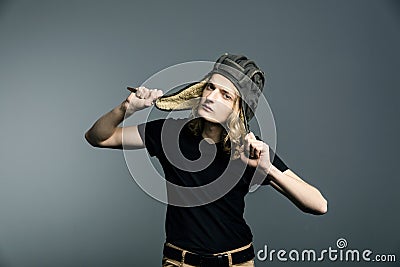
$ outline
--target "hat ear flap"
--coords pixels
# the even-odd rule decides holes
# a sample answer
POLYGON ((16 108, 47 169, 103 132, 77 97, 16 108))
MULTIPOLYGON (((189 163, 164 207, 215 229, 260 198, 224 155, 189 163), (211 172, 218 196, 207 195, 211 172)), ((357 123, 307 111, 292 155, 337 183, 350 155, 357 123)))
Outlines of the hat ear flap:
POLYGON ((165 111, 180 110, 184 110, 191 109, 195 103, 202 96, 203 90, 207 80, 204 80, 200 82, 193 83, 182 89, 177 92, 170 95, 165 95, 161 97, 156 100, 155 105, 159 109, 165 111))

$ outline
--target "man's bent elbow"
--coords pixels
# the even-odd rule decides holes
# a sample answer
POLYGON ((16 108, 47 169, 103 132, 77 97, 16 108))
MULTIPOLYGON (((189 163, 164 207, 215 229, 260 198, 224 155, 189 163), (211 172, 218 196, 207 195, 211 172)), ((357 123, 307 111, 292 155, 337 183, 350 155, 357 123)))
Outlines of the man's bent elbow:
POLYGON ((315 210, 315 214, 318 215, 322 215, 327 213, 328 209, 328 203, 326 199, 323 199, 321 202, 319 207, 315 210))
POLYGON ((95 138, 92 138, 89 132, 90 131, 87 131, 84 136, 85 136, 86 141, 92 146, 95 147, 101 147, 101 144, 96 140, 93 139, 95 138))
POLYGON ((321 215, 326 214, 328 211, 328 204, 327 199, 326 201, 324 198, 323 203, 320 208, 320 210, 319 210, 321 215))
POLYGON ((327 213, 328 209, 328 205, 327 200, 323 199, 316 208, 315 206, 313 207, 299 206, 299 207, 303 212, 315 215, 322 215, 327 213))
POLYGON ((327 213, 328 209, 328 203, 327 201, 321 193, 317 190, 319 196, 318 199, 318 203, 315 208, 314 210, 314 214, 318 215, 322 215, 327 213))

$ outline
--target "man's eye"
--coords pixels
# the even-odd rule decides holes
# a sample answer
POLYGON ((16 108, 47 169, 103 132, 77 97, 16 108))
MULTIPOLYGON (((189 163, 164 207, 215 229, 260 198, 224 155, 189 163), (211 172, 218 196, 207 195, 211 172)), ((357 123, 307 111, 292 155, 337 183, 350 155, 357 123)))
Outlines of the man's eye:
POLYGON ((231 99, 231 96, 229 94, 225 94, 224 97, 227 99, 231 99))

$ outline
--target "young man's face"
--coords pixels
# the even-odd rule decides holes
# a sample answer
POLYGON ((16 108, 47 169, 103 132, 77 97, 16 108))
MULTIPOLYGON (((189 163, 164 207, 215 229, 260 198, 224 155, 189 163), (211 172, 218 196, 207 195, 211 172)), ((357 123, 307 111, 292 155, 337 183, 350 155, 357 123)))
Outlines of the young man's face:
POLYGON ((230 80, 219 74, 213 74, 203 91, 202 98, 199 105, 198 110, 198 115, 202 117, 211 122, 218 123, 222 124, 225 123, 229 115, 233 112, 238 113, 239 107, 239 94, 235 86, 230 80))

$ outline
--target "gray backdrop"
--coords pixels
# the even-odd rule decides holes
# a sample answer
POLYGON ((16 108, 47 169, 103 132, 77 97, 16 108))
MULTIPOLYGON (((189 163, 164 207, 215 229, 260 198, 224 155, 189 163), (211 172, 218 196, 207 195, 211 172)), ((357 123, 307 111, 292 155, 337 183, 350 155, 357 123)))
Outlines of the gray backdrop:
MULTIPOLYGON (((329 212, 322 217, 303 213, 272 188, 265 187, 248 196, 245 216, 253 231, 256 251, 267 245, 269 249, 314 249, 318 251, 336 247, 337 238, 346 238, 349 248, 397 255, 397 265, 400 258, 398 160, 400 61, 400 1, 149 1, 138 3, 129 1, 0 1, 0 229, 0 266, 160 266, 164 231, 165 205, 156 201, 143 192, 131 178, 122 151, 91 148, 84 140, 84 133, 97 118, 117 105, 128 95, 126 85, 137 86, 153 74, 171 65, 194 60, 214 60, 224 52, 243 53, 256 61, 268 75, 268 82, 264 92, 274 113, 277 127, 277 150, 282 159, 305 180, 319 188, 329 201, 329 212)), ((256 266, 298 266, 299 262, 280 262, 276 259, 272 262, 256 261, 256 266)), ((323 266, 340 266, 345 263, 324 260, 323 266)), ((361 265, 347 261, 346 266, 361 265)), ((381 266, 397 266, 394 262, 381 266)))

